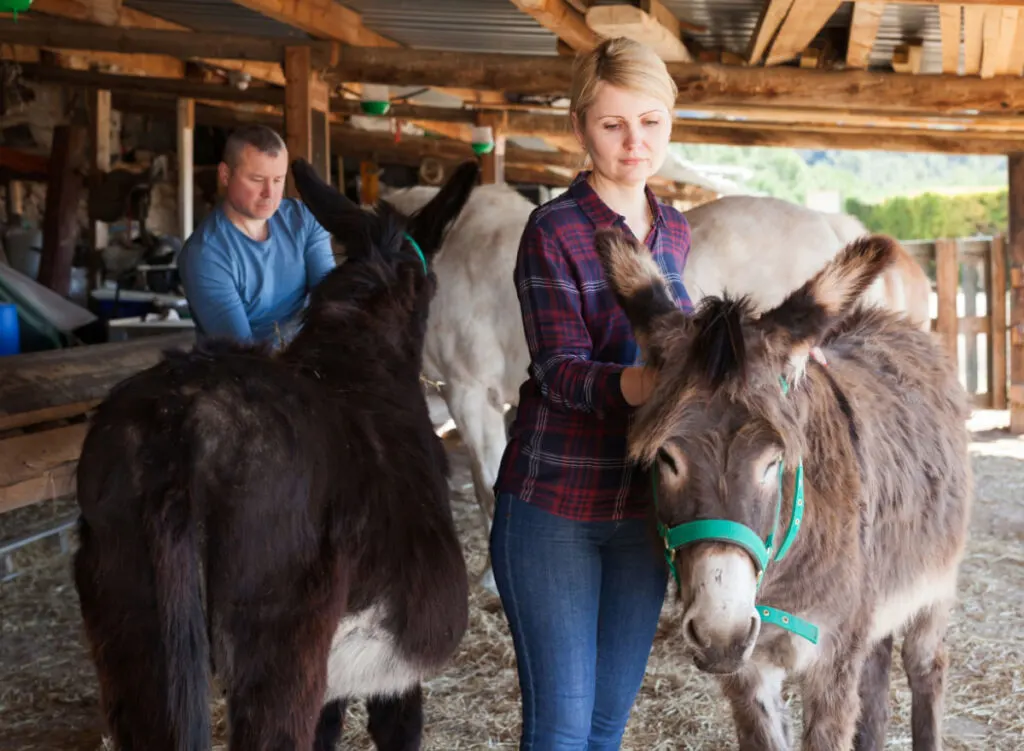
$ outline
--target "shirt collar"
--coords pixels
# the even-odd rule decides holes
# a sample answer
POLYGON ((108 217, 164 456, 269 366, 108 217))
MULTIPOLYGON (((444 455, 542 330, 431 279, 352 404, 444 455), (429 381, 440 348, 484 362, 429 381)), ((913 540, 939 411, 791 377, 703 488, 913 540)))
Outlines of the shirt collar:
MULTIPOLYGON (((610 208, 593 189, 587 180, 592 171, 585 170, 578 173, 568 188, 570 194, 584 213, 597 228, 625 222, 625 218, 610 208)), ((663 207, 654 194, 649 185, 645 185, 645 192, 651 211, 654 227, 663 226, 665 220, 663 212, 663 207)))

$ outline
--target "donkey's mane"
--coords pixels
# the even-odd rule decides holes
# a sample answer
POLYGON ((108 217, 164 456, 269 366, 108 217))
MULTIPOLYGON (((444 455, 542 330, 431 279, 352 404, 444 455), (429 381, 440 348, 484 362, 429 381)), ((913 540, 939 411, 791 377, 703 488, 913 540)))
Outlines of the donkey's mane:
POLYGON ((695 332, 688 358, 688 370, 701 376, 713 391, 729 382, 744 382, 747 376, 748 356, 743 333, 743 322, 751 317, 753 305, 748 296, 733 298, 726 295, 722 297, 713 296, 706 298, 700 303, 691 320, 695 332))

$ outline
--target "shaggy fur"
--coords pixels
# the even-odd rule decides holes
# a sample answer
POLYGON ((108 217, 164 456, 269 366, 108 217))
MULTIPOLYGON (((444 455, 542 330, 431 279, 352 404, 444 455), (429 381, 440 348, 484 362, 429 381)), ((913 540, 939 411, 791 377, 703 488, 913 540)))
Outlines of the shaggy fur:
MULTIPOLYGON (((445 452, 432 427, 419 381, 424 333, 435 281, 403 236, 411 233, 429 260, 466 200, 478 173, 472 162, 459 170, 433 201, 410 219, 386 207, 367 213, 320 181, 308 164, 296 161, 292 170, 302 197, 322 225, 346 248, 347 259, 314 289, 301 332, 281 354, 225 342, 203 345, 188 353, 168 353, 163 362, 119 384, 101 406, 83 448, 78 471, 81 546, 73 563, 84 623, 99 677, 102 704, 110 732, 119 751, 201 751, 210 745, 208 669, 212 664, 227 692, 232 751, 312 750, 320 707, 335 694, 328 683, 328 652, 353 653, 342 624, 369 617, 377 651, 390 650, 377 672, 399 663, 411 680, 403 691, 370 701, 370 727, 380 749, 418 749, 422 720, 418 679, 439 670, 454 653, 467 625, 468 587, 464 559, 451 517, 445 452)), ((339 731, 346 696, 326 704, 318 743, 326 743, 339 731)), ((343 679, 347 665, 331 666, 343 679)), ((362 675, 376 666, 359 664, 362 675)))
MULTIPOLYGON (((850 244, 834 261, 775 308, 756 318, 745 300, 710 299, 690 318, 664 304, 645 266, 636 261, 646 250, 612 229, 597 240, 605 265, 635 329, 648 340, 648 359, 658 370, 657 386, 649 402, 638 411, 630 439, 632 456, 647 465, 657 462, 664 478, 658 504, 659 519, 669 527, 698 519, 729 519, 749 526, 764 539, 771 529, 775 498, 772 462, 786 462, 781 529, 786 529, 792 512, 793 469, 802 457, 805 470, 805 510, 799 534, 785 559, 769 565, 756 602, 786 610, 821 627, 818 646, 769 624, 761 626, 750 658, 720 680, 732 707, 741 749, 787 749, 789 722, 780 693, 782 675, 798 675, 804 699, 804 750, 849 749, 856 739, 858 749, 884 748, 891 637, 903 634, 903 662, 913 694, 913 746, 916 751, 940 749, 945 654, 942 643, 967 534, 972 488, 965 421, 970 411, 954 365, 937 341, 902 317, 880 309, 851 307, 892 260, 896 248, 888 238, 872 237, 850 244), (821 345, 829 365, 806 364, 806 349, 821 345), (787 396, 781 392, 780 375, 791 385, 787 396)), ((678 550, 682 602, 688 610, 698 595, 688 573, 704 558, 732 545, 700 543, 678 550)), ((712 669, 711 649, 698 633, 687 644, 698 666, 712 669)))

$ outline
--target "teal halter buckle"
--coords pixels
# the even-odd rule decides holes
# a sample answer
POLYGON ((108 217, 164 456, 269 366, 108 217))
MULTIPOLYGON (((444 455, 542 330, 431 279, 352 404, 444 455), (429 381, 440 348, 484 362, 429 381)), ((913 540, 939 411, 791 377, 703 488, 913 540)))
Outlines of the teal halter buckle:
POLYGON ((405 232, 404 237, 411 245, 416 252, 422 263, 425 276, 429 273, 426 259, 424 254, 416 240, 409 234, 405 232))
MULTIPOLYGON (((780 462, 778 474, 778 489, 772 531, 764 541, 752 529, 740 523, 723 519, 700 520, 669 527, 658 521, 658 531, 665 544, 665 558, 674 579, 680 586, 680 577, 675 563, 676 551, 680 548, 696 542, 717 541, 739 545, 750 555, 757 569, 757 586, 759 590, 765 572, 770 562, 782 560, 790 549, 799 531, 804 513, 804 472, 802 458, 796 468, 793 502, 789 525, 781 543, 775 548, 783 501, 784 465, 780 462)), ((762 622, 770 623, 817 644, 819 637, 819 628, 805 620, 779 609, 758 604, 756 608, 762 622)), ((656 511, 658 502, 658 469, 655 465, 652 474, 652 486, 656 511)), ((784 395, 788 393, 788 384, 780 378, 784 395)))

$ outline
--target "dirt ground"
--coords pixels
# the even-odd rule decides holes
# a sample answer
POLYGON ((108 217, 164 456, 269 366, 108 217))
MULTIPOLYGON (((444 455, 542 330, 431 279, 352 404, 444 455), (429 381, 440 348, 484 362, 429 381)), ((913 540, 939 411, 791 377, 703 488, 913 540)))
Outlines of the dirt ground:
MULTIPOLYGON (((1024 589, 1024 441, 1005 432, 1006 412, 980 412, 975 415, 972 451, 977 491, 969 547, 961 578, 961 598, 949 631, 950 668, 946 707, 946 748, 1002 751, 1024 748, 1024 589)), ((82 641, 76 595, 70 575, 69 560, 52 539, 34 545, 15 556, 13 567, 20 575, 0 586, 0 751, 98 751, 103 744, 95 678, 82 641)), ((470 629, 451 668, 426 686, 426 749, 516 749, 519 724, 519 697, 512 646, 498 600, 476 586, 472 594, 470 629)), ((670 601, 665 609, 644 682, 622 748, 637 751, 735 748, 732 727, 716 685, 679 654, 673 634, 677 612, 670 601)), ((473 576, 483 569, 485 545, 483 529, 472 495, 464 449, 452 439, 454 505, 473 576)), ((73 503, 64 499, 0 516, 0 544, 75 514, 73 503)), ((909 748, 909 695, 897 655, 894 661, 892 697, 893 714, 888 749, 909 748)), ((344 749, 370 749, 359 705, 350 710, 344 749)), ((790 700, 798 718, 799 697, 790 700)), ((223 707, 218 703, 215 717, 223 718, 223 707)))

